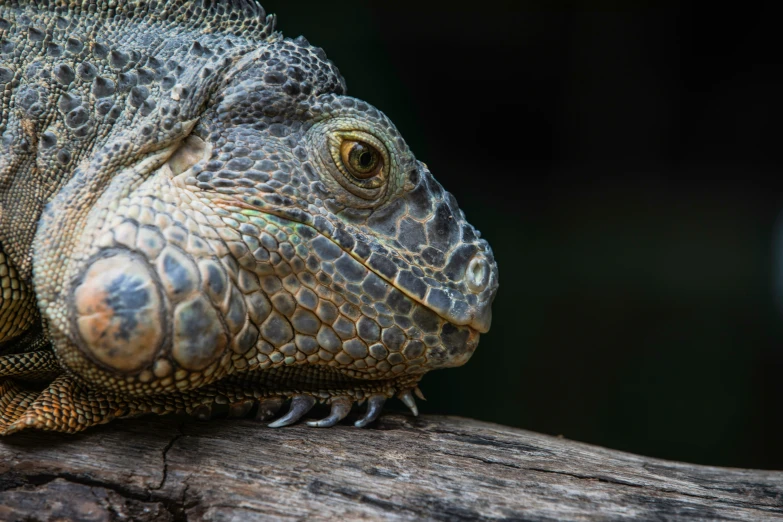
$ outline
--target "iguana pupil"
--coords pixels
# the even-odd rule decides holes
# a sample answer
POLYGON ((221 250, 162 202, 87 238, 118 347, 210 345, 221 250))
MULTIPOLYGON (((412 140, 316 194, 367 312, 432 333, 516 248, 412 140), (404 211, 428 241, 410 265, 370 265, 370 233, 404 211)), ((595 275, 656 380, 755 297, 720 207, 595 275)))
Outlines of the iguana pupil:
POLYGON ((275 21, 253 0, 113 1, 14 0, 0 5, 0 233, 0 435, 28 427, 74 432, 121 416, 182 411, 202 417, 217 403, 241 412, 257 402, 261 417, 291 398, 291 410, 272 426, 293 424, 318 401, 332 405, 331 415, 313 425, 324 427, 338 423, 357 401, 368 405, 357 427, 375 420, 385 400, 396 395, 416 413, 413 394, 426 371, 465 364, 488 328, 499 276, 490 246, 466 220, 456 201, 413 154, 392 122, 379 109, 346 94, 345 81, 325 53, 302 37, 290 40, 275 30, 275 21))
POLYGON ((354 166, 358 165, 358 170, 363 173, 373 170, 378 160, 377 152, 371 150, 368 146, 361 143, 356 143, 352 148, 350 157, 354 166))
POLYGON ((361 167, 365 168, 369 167, 372 163, 374 159, 373 155, 369 152, 365 151, 360 154, 359 158, 360 158, 359 162, 361 166, 361 167))

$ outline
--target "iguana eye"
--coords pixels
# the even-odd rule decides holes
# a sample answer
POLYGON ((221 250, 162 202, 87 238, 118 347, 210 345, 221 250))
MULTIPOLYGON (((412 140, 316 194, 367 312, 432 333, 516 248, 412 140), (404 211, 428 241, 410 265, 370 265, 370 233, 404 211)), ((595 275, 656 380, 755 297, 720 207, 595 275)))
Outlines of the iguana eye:
POLYGON ((383 142, 368 132, 360 131, 339 131, 331 135, 330 142, 332 157, 337 168, 342 174, 343 180, 338 180, 342 186, 361 197, 369 196, 368 199, 374 199, 378 194, 363 193, 363 191, 379 189, 385 185, 389 175, 390 157, 383 142))
POLYGON ((340 157, 344 167, 351 175, 359 179, 364 180, 377 176, 383 169, 383 159, 379 151, 371 145, 360 141, 350 140, 344 140, 340 146, 340 157))
POLYGON ((342 186, 359 197, 373 200, 377 198, 377 190, 383 188, 389 177, 391 161, 388 151, 383 142, 371 134, 363 131, 339 131, 329 135, 329 145, 331 156, 337 168, 342 175, 336 179, 342 186))

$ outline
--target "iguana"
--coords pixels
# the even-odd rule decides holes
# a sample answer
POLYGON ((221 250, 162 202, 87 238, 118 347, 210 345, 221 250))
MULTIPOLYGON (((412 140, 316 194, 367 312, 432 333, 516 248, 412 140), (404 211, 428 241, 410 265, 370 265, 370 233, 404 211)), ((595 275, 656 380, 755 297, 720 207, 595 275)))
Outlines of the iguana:
POLYGON ((386 399, 396 395, 416 414, 417 384, 426 371, 465 364, 489 326, 499 275, 491 249, 422 162, 416 160, 390 119, 369 103, 347 96, 344 79, 322 50, 301 37, 289 40, 275 30, 275 18, 253 0, 214 1, 68 0, 1 0, 0 5, 0 389, 0 435, 30 427, 71 433, 116 418, 148 413, 185 412, 205 419, 219 403, 228 414, 274 418, 284 401, 291 398, 289 411, 269 425, 277 428, 297 422, 318 402, 332 406, 327 417, 307 424, 328 428, 345 418, 354 403, 368 402, 356 425, 362 427, 376 419, 386 399))

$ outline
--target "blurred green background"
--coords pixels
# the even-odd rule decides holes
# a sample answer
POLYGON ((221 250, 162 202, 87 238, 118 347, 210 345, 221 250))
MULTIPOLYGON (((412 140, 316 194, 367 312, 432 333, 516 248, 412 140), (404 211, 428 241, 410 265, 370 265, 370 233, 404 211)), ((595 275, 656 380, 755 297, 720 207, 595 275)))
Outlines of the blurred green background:
POLYGON ((494 305, 494 325, 467 366, 429 374, 421 385, 429 400, 421 405, 423 412, 469 416, 646 455, 712 465, 782 469, 783 327, 779 273, 783 268, 777 223, 783 204, 779 146, 783 79, 772 11, 703 9, 682 3, 663 9, 601 2, 595 9, 553 8, 550 2, 485 1, 468 6, 425 2, 288 2, 264 1, 287 36, 305 35, 311 43, 323 47, 346 78, 349 94, 373 103, 393 119, 417 155, 458 199, 468 218, 491 243, 500 267, 500 290, 494 305))

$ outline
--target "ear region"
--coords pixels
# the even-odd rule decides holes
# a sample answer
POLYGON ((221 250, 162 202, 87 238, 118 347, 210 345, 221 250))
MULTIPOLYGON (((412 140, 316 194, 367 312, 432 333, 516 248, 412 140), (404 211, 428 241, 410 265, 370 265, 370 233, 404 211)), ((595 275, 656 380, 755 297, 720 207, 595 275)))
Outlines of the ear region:
POLYGON ((136 371, 150 363, 157 352, 165 331, 163 324, 166 318, 162 311, 162 300, 155 282, 145 264, 127 255, 115 255, 98 260, 90 266, 74 293, 74 300, 77 314, 76 323, 77 329, 92 355, 107 366, 123 371, 136 371))

